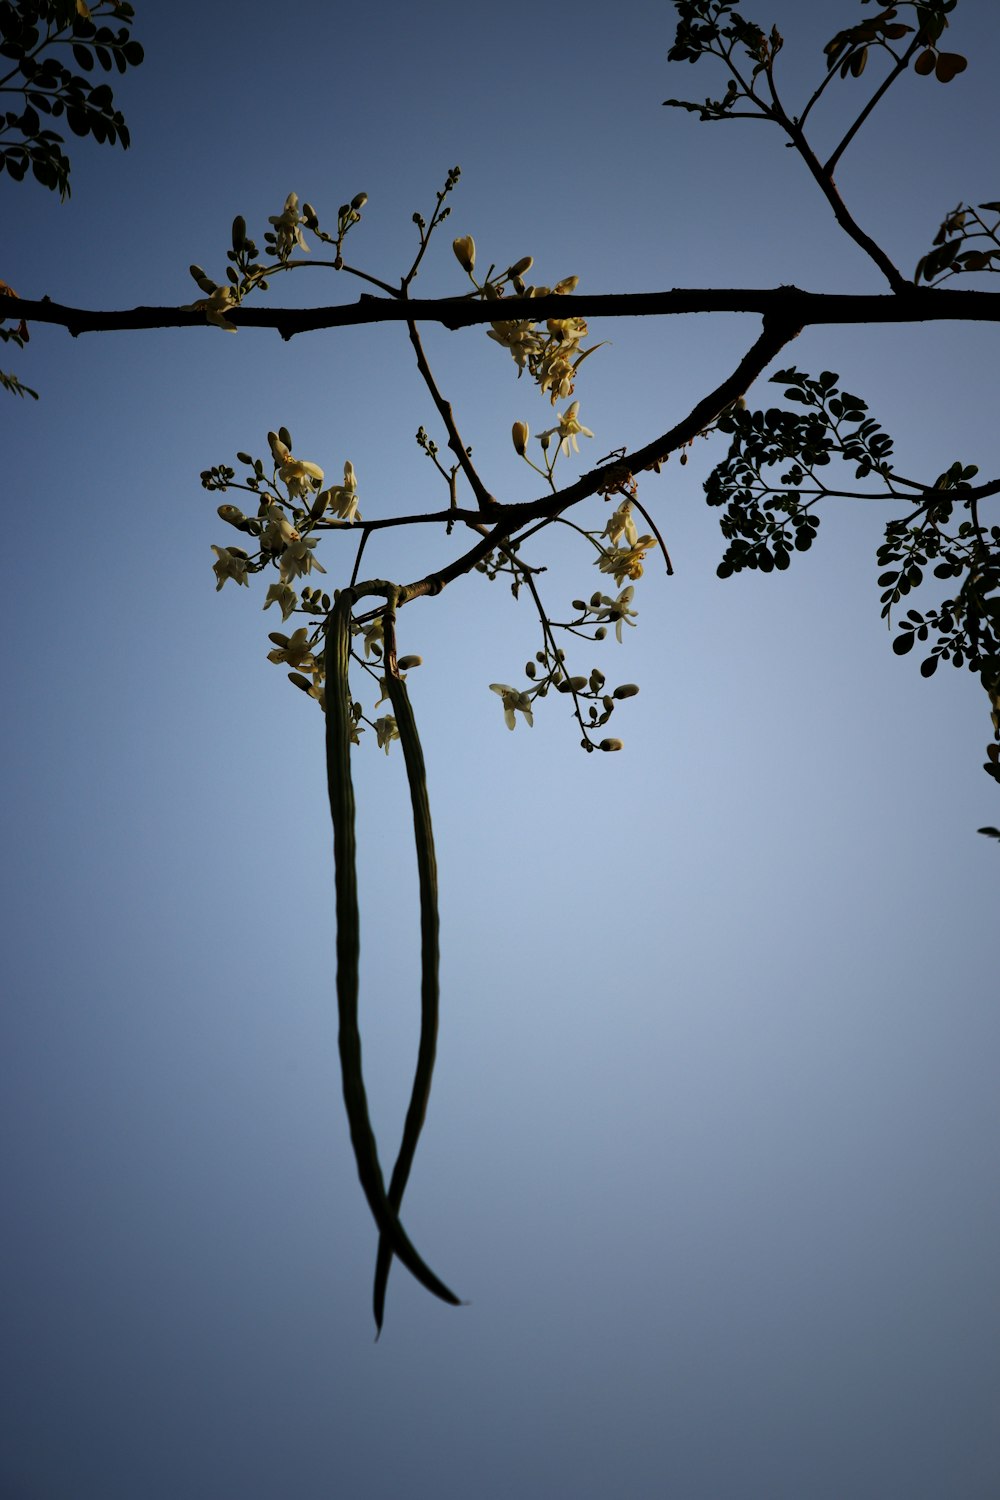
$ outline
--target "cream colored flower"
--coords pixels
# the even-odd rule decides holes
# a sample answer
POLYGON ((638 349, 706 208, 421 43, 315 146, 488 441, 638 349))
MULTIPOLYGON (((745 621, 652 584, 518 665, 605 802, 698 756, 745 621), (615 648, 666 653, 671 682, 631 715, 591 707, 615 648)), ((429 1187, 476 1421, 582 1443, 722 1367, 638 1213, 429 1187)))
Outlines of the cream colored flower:
POLYGON ((279 551, 294 542, 300 540, 300 533, 291 522, 282 508, 276 502, 268 505, 264 513, 268 523, 262 535, 262 543, 272 551, 279 551))
POLYGON ((374 721, 374 727, 376 732, 378 747, 383 748, 388 757, 391 741, 399 738, 398 728, 394 716, 388 714, 374 721))
POLYGON ((278 604, 281 611, 283 622, 288 620, 297 607, 298 599, 296 592, 286 582, 277 582, 269 586, 263 610, 267 609, 273 604, 278 604))
POLYGON ((626 578, 635 580, 642 576, 644 560, 647 552, 658 544, 653 537, 645 535, 638 538, 636 545, 627 548, 613 547, 606 549, 598 564, 600 571, 613 575, 619 588, 626 578))
POLYGON ((246 555, 235 549, 221 548, 213 544, 212 549, 218 560, 212 565, 217 578, 216 591, 221 590, 226 580, 231 578, 239 585, 248 586, 248 560, 246 555))
POLYGON ((279 572, 283 582, 288 583, 294 578, 306 575, 314 569, 324 574, 326 570, 315 558, 312 550, 317 544, 317 539, 307 538, 291 542, 282 554, 279 561, 279 572))
POLYGON ((310 498, 322 484, 324 472, 318 465, 289 457, 288 461, 282 464, 278 470, 278 475, 287 486, 290 498, 310 498))
POLYGON ((268 653, 268 660, 274 663, 285 663, 296 669, 311 669, 316 665, 310 646, 306 627, 299 627, 290 638, 275 633, 272 637, 276 642, 275 648, 268 653))
POLYGON ((578 452, 577 434, 593 438, 593 432, 581 424, 578 419, 579 401, 573 401, 567 411, 558 417, 558 429, 563 455, 568 456, 571 450, 578 452))
POLYGON ((229 321, 227 315, 236 305, 232 288, 228 285, 215 287, 208 297, 200 299, 194 303, 185 305, 180 309, 200 311, 205 314, 206 321, 227 331, 238 331, 235 325, 229 321))
POLYGON ((525 321, 520 322, 495 322, 487 332, 488 336, 508 349, 517 364, 520 373, 528 366, 532 357, 541 351, 545 342, 532 323, 525 321))
POLYGON ((352 523, 357 519, 361 519, 358 507, 357 483, 355 471, 349 460, 344 467, 344 482, 342 486, 335 486, 323 492, 317 499, 325 501, 325 507, 340 519, 352 523))
POLYGON ((521 712, 529 726, 533 726, 533 718, 531 706, 531 699, 526 692, 522 692, 507 685, 494 683, 490 685, 490 690, 496 692, 501 698, 503 705, 505 722, 509 730, 515 729, 515 712, 521 712))
POLYGON ((623 622, 633 627, 638 612, 629 608, 635 593, 632 584, 624 588, 615 600, 601 594, 600 605, 595 609, 591 606, 594 619, 599 622, 614 622, 616 638, 621 643, 623 622))
POLYGON ((378 616, 361 629, 364 638, 365 654, 366 660, 373 651, 377 658, 381 655, 383 644, 383 624, 382 617, 378 616))
POLYGON ((282 213, 277 216, 269 216, 269 221, 275 228, 276 249, 280 259, 286 260, 296 246, 308 253, 309 247, 304 238, 301 225, 307 221, 298 211, 298 195, 293 192, 287 196, 282 213))
POLYGON ((624 536, 630 547, 636 546, 638 539, 638 534, 632 515, 632 504, 631 500, 626 500, 617 508, 609 519, 603 533, 613 544, 618 544, 624 536))

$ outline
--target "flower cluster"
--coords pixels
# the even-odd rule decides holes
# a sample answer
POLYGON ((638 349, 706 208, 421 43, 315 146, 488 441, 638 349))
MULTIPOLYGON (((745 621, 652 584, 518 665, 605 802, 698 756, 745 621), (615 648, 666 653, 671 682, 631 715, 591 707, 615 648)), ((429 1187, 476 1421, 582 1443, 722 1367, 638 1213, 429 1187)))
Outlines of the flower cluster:
MULTIPOLYGON (((229 500, 217 508, 221 519, 257 541, 258 551, 252 554, 240 547, 213 547, 217 590, 230 580, 247 587, 250 574, 274 567, 279 578, 268 586, 263 608, 279 607, 283 624, 296 614, 325 618, 331 606, 330 597, 318 589, 302 588, 301 598, 292 584, 314 572, 326 572, 314 553, 319 539, 309 532, 327 517, 350 523, 359 517, 357 475, 349 460, 344 465, 344 483, 322 490, 324 471, 317 463, 295 456, 289 431, 283 427, 267 434, 273 469, 269 476, 262 461, 242 452, 236 456, 251 469, 244 482, 238 482, 235 470, 224 464, 202 472, 202 485, 209 490, 245 489, 259 501, 256 515, 247 515, 229 500)), ((311 672, 311 679, 303 676, 301 671, 289 673, 291 680, 322 703, 322 651, 314 655, 322 628, 321 624, 310 633, 302 626, 289 637, 276 631, 270 638, 276 649, 269 652, 269 660, 311 672)))
POLYGON ((302 230, 303 224, 311 228, 311 220, 315 217, 309 210, 309 205, 304 205, 305 212, 300 214, 298 194, 290 192, 287 197, 281 214, 269 217, 269 223, 274 226, 274 230, 265 234, 265 242, 274 247, 280 261, 286 262, 294 250, 298 248, 308 253, 309 247, 305 240, 302 230))
POLYGON ((649 535, 638 536, 634 545, 620 546, 613 546, 606 548, 598 562, 599 571, 614 576, 616 584, 620 587, 626 578, 636 580, 642 576, 644 560, 648 551, 657 545, 656 539, 649 535))
MULTIPOLYGON (((537 323, 527 320, 507 321, 495 320, 487 332, 489 337, 509 350, 521 374, 526 369, 543 394, 547 394, 552 405, 572 395, 579 366, 597 346, 584 350, 581 346, 588 333, 588 325, 582 317, 547 319, 544 332, 537 323)), ((579 279, 574 276, 565 279, 553 287, 533 286, 525 288, 524 295, 535 298, 555 294, 568 294, 575 289, 579 279)))
MULTIPOLYGON (((598 345, 584 351, 581 344, 588 333, 587 322, 580 316, 548 319, 543 330, 535 320, 495 320, 487 335, 509 350, 521 375, 526 369, 544 394, 548 394, 552 405, 572 395, 577 371, 582 362, 598 345)), ((577 288, 578 276, 567 276, 553 286, 525 285, 523 277, 533 263, 532 256, 524 257, 498 276, 489 275, 481 285, 475 278, 476 246, 471 234, 454 239, 453 250, 457 260, 486 300, 500 300, 507 285, 519 296, 533 298, 570 294, 577 288)))

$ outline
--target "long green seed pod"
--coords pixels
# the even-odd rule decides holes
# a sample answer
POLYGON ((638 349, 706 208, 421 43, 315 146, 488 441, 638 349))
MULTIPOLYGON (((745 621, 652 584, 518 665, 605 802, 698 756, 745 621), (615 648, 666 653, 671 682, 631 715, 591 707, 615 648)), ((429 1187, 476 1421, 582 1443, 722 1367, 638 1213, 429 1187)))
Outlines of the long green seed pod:
MULTIPOLYGON (((419 736, 405 684, 396 674, 393 660, 386 662, 386 685, 404 756, 411 798, 418 869, 421 921, 421 1028, 415 1074, 400 1148, 387 1192, 390 1208, 398 1215, 426 1115, 435 1061, 439 1011, 439 923, 437 871, 425 767, 419 736)), ((373 1295, 373 1308, 377 1328, 381 1330, 394 1246, 384 1232, 379 1241, 373 1295)))
POLYGON ((326 750, 329 800, 334 833, 337 934, 337 986, 339 1025, 339 1045, 345 1105, 359 1178, 380 1233, 388 1239, 393 1252, 421 1284, 444 1301, 457 1306, 461 1300, 427 1267, 407 1236, 387 1198, 370 1120, 363 1078, 358 1013, 360 932, 356 864, 355 807, 350 761, 352 719, 350 709, 349 668, 353 592, 344 589, 338 597, 328 621, 326 640, 326 750))

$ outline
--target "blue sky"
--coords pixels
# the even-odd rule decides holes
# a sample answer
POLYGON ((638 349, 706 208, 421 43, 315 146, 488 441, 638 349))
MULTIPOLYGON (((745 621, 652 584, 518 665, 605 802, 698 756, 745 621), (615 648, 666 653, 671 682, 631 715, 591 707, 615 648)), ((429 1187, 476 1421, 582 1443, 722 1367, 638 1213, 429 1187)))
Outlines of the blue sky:
MULTIPOLYGON (((990 719, 976 678, 895 658, 879 610, 875 555, 886 514, 860 501, 831 505, 815 548, 784 575, 715 577, 723 542, 700 489, 718 446, 642 480, 677 573, 651 567, 637 586, 638 628, 579 659, 643 690, 614 716, 622 754, 585 756, 559 698, 509 735, 491 681, 516 682, 539 642, 527 602, 475 575, 402 613, 400 649, 425 657, 410 686, 425 745, 442 883, 442 1026, 435 1088, 405 1212, 414 1241, 471 1305, 453 1312, 395 1270, 383 1340, 373 1345, 369 1300, 376 1239, 354 1171, 337 1075, 331 854, 319 713, 268 661, 263 589, 214 591, 210 545, 230 540, 197 476, 282 424, 328 474, 353 461, 366 516, 444 503, 412 433, 435 420, 399 328, 303 335, 195 329, 80 337, 38 328, 16 369, 43 399, 2 405, 7 511, 5 814, 4 1200, 7 1210, 0 1490, 19 1500, 261 1500, 398 1494, 702 1500, 993 1497, 1000 1479, 1000 1206, 997 1196, 996 846, 974 830, 997 821, 996 786, 980 770, 990 719)), ((378 276, 398 277, 448 167, 463 167, 452 217, 416 284, 427 295, 463 290, 450 234, 471 233, 488 261, 535 255, 535 275, 599 291, 742 285, 881 291, 879 275, 841 235, 796 158, 760 125, 702 125, 660 101, 719 92, 708 66, 667 65, 673 7, 540 4, 522 19, 468 8, 214 7, 139 7, 147 62, 117 88, 134 137, 128 154, 75 143, 71 202, 4 178, 4 278, 20 292, 98 308, 193 301, 192 260, 220 278, 235 212, 258 234, 293 189, 328 221, 351 195, 370 194, 352 254, 378 276)), ((950 35, 972 64, 951 86, 905 77, 841 165, 841 189, 861 222, 909 272, 957 200, 993 198, 996 26, 985 7, 959 6, 950 35)), ((836 369, 895 437, 902 472, 932 478, 956 458, 998 473, 993 329, 953 326, 807 331, 789 356, 804 370, 836 369)), ((362 1026, 373 1111, 386 1157, 399 1137, 416 1043, 418 941, 403 762, 369 744, 356 755, 363 914, 362 1026)), ((581 372, 582 464, 665 430, 757 337, 756 319, 592 322, 609 344, 581 372)), ((509 445, 512 420, 547 426, 552 410, 480 331, 430 331, 427 351, 491 488, 512 500, 536 493, 509 445)), ((866 12, 775 0, 747 14, 782 30, 790 100, 807 97, 832 32, 866 12)), ((582 544, 548 532, 537 547, 553 612, 601 583, 582 544)), ((407 580, 451 554, 444 538, 390 533, 369 563, 407 580)), ((353 300, 358 288, 317 270, 273 283, 275 305, 353 300)), ((829 144, 869 75, 832 92, 816 138, 829 144)), ((329 588, 353 560, 325 546, 329 588)))

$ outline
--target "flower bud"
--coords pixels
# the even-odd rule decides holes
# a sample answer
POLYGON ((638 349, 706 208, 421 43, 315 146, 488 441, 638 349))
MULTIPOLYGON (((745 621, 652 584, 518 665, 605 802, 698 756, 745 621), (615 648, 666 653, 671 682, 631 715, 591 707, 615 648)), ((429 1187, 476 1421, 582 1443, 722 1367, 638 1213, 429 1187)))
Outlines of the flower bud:
POLYGON ((413 669, 422 665, 423 659, 420 655, 413 654, 404 656, 398 660, 397 665, 398 669, 404 671, 413 669))
POLYGON ((575 290, 579 282, 579 277, 575 275, 565 278, 558 282, 552 290, 556 294, 570 294, 575 290))
POLYGON ((613 697, 619 700, 625 699, 635 695, 640 691, 639 687, 635 684, 628 683, 620 686, 614 690, 613 697))
POLYGON ((244 514, 240 508, 232 504, 222 504, 217 509, 217 514, 225 521, 235 526, 246 519, 244 514))
POLYGON ((453 251, 461 266, 471 275, 475 264, 475 244, 472 235, 464 235, 456 238, 453 243, 453 251))
POLYGON ((515 278, 522 277, 531 267, 533 263, 533 256, 525 256, 510 267, 507 272, 508 277, 515 278))
POLYGON ((194 264, 189 266, 189 273, 202 291, 209 295, 218 289, 216 283, 208 277, 202 268, 194 264))
POLYGON ((313 685, 312 681, 301 673, 295 672, 288 672, 288 680, 307 693, 311 692, 313 685))
POLYGON ((351 201, 350 207, 356 212, 359 212, 366 204, 368 200, 368 194, 363 192, 356 195, 351 201))
POLYGON ((512 438, 516 454, 524 456, 529 436, 529 426, 523 421, 514 421, 512 428, 512 438))
POLYGON ((598 747, 601 751, 610 752, 620 751, 623 747, 623 742, 618 739, 611 738, 604 739, 600 742, 598 747))

